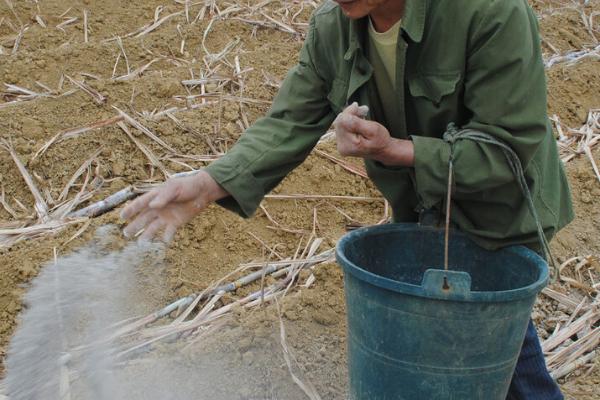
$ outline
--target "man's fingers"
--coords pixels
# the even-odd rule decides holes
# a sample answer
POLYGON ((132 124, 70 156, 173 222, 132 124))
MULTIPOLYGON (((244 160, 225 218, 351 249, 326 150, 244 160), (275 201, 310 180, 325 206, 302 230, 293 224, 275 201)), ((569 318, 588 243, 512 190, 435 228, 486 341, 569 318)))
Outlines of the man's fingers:
POLYGON ((358 117, 360 119, 365 118, 367 115, 369 110, 368 106, 362 105, 364 106, 359 106, 358 103, 354 102, 347 107, 339 114, 337 116, 333 123, 334 127, 336 127, 340 124, 344 124, 348 125, 352 122, 352 118, 358 117))
POLYGON ((156 219, 158 214, 155 210, 149 209, 139 215, 129 224, 127 226, 123 231, 124 235, 127 237, 132 237, 136 234, 142 229, 148 225, 154 220, 156 219))
POLYGON ((353 102, 353 103, 346 107, 343 111, 343 113, 355 114, 357 111, 359 107, 357 102, 353 102))
POLYGON ((178 228, 174 225, 170 224, 165 227, 163 235, 163 242, 167 243, 171 242, 178 228))
POLYGON ((352 115, 345 115, 340 118, 338 124, 339 130, 338 128, 336 132, 352 137, 357 136, 362 136, 366 139, 373 137, 376 133, 377 128, 377 124, 372 121, 367 121, 352 115))
POLYGON ((360 118, 365 118, 367 115, 369 111, 369 107, 365 105, 363 105, 359 106, 357 102, 353 102, 353 103, 344 109, 342 113, 347 114, 358 116, 360 118))
POLYGON ((352 124, 353 128, 353 132, 362 136, 367 139, 373 138, 378 134, 379 124, 375 122, 362 119, 354 117, 352 124))
POLYGON ((355 134, 349 133, 342 138, 338 139, 337 143, 337 147, 339 152, 342 156, 362 156, 361 150, 363 145, 362 141, 365 140, 360 136, 355 134))
POLYGON ((337 115, 333 123, 334 128, 337 128, 341 122, 348 114, 347 114, 343 112, 337 115))
POLYGON ((178 184, 171 182, 167 182, 166 184, 160 187, 158 193, 154 199, 149 203, 149 207, 155 209, 164 207, 169 203, 177 198, 179 189, 178 188, 178 184))
POLYGON ((138 240, 141 242, 152 241, 152 240, 156 235, 165 225, 165 223, 163 219, 159 218, 157 218, 150 224, 144 229, 144 231, 138 240))
POLYGON ((357 156, 363 154, 361 153, 362 145, 362 141, 364 140, 360 135, 352 134, 349 137, 349 145, 347 149, 347 155, 352 156, 357 156))
POLYGON ((357 113, 356 115, 361 118, 366 118, 369 112, 369 107, 365 105, 363 105, 358 107, 357 113))
POLYGON ((147 208, 149 203, 155 198, 158 193, 157 189, 143 195, 136 199, 125 207, 122 211, 120 215, 121 219, 126 220, 130 219, 147 208))
POLYGON ((355 129, 354 127, 355 125, 354 120, 358 119, 357 117, 349 114, 341 113, 336 122, 336 126, 337 130, 341 133, 354 133, 355 129))

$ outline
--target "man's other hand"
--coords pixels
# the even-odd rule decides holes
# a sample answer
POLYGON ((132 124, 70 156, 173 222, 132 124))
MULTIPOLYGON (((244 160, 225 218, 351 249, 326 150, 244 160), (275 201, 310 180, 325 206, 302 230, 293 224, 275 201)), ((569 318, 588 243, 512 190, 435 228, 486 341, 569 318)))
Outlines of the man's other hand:
POLYGON ((375 160, 389 166, 414 166, 414 149, 411 141, 393 138, 385 127, 377 122, 364 119, 368 111, 367 107, 353 103, 338 115, 334 123, 338 151, 343 156, 349 156, 360 157, 375 160))

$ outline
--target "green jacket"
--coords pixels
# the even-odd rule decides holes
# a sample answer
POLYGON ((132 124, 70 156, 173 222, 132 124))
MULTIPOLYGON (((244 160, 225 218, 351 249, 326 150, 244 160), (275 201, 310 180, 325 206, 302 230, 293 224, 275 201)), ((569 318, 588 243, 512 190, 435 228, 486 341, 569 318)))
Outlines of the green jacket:
MULTIPOLYGON (((505 142, 517 153, 523 165, 537 211, 548 238, 573 219, 569 189, 546 112, 546 84, 536 17, 524 0, 407 0, 398 43, 396 86, 398 112, 392 121, 385 121, 379 108, 372 67, 368 60, 367 20, 349 21, 334 2, 327 1, 313 14, 298 64, 288 74, 268 114, 257 121, 225 156, 207 167, 209 174, 231 194, 221 205, 246 217, 254 213, 263 197, 304 160, 339 112, 352 101, 369 105, 372 111, 370 116, 387 126, 393 137, 413 139, 415 151, 415 166, 390 168, 370 160, 365 160, 369 176, 392 206, 396 223, 417 221, 419 212, 424 209, 443 210, 447 187, 450 146, 442 138, 449 124, 453 123, 460 128, 484 132, 505 142)), ((533 219, 502 151, 492 145, 462 139, 454 145, 454 181, 451 221, 483 247, 493 249, 513 244, 524 244, 537 249, 538 239, 533 219)))

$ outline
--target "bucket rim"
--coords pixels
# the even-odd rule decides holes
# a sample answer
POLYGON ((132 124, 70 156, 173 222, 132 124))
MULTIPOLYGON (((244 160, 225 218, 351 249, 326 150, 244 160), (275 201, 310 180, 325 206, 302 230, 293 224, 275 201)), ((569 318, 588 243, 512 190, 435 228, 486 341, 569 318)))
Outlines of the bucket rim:
MULTIPOLYGON (((459 301, 466 302, 504 302, 520 300, 536 296, 549 281, 549 271, 546 261, 538 254, 522 245, 514 245, 497 250, 497 252, 512 253, 526 259, 532 264, 536 266, 539 276, 535 281, 528 285, 518 288, 499 291, 470 291, 465 294, 455 294, 445 295, 427 292, 422 285, 418 285, 394 280, 368 271, 356 265, 347 258, 343 250, 349 243, 369 234, 377 233, 409 231, 443 231, 443 228, 439 228, 407 223, 394 223, 382 225, 370 226, 357 229, 344 235, 338 242, 336 246, 336 258, 343 270, 360 280, 381 288, 387 289, 398 293, 431 299, 459 301)), ((450 236, 458 236, 472 242, 470 238, 462 232, 453 229, 450 236)))

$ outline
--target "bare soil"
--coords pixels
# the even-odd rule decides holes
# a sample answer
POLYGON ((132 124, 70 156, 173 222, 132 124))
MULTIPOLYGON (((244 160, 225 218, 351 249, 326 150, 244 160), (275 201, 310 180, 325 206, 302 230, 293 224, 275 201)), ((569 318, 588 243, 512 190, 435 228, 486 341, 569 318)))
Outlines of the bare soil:
MULTIPOLYGON (((114 105, 140 120, 180 154, 204 155, 212 153, 205 136, 222 149, 232 146, 246 125, 263 115, 277 89, 269 83, 280 81, 296 60, 303 36, 228 18, 214 18, 219 11, 207 9, 205 17, 190 25, 184 14, 176 15, 151 32, 138 38, 124 36, 153 21, 157 7, 164 6, 159 18, 184 10, 184 3, 161 0, 137 1, 46 0, 13 2, 14 12, 0 1, 0 82, 43 92, 37 81, 63 95, 74 87, 67 81, 59 88, 62 74, 86 83, 108 99, 101 105, 81 90, 64 96, 39 98, 4 108, 0 87, 0 136, 11 142, 37 184, 49 199, 56 199, 75 171, 96 151, 100 151, 91 167, 104 184, 91 201, 99 200, 130 184, 164 179, 134 143, 115 124, 56 143, 34 160, 33 155, 57 133, 115 116, 114 105), (185 107, 187 103, 176 96, 200 95, 200 88, 185 88, 180 81, 208 73, 205 48, 216 54, 237 38, 241 42, 218 63, 218 74, 234 76, 237 55, 241 71, 247 70, 221 88, 206 88, 251 99, 246 102, 226 98, 201 108, 175 113, 184 127, 167 118, 141 118, 174 106, 185 107), (121 51, 113 37, 122 36, 131 71, 158 59, 137 78, 120 82, 112 79, 115 62, 121 51), (10 54, 20 24, 29 25, 14 56, 10 54), (89 11, 89 43, 84 43, 83 10, 89 11), (73 17, 79 18, 61 30, 55 26, 73 17), (45 24, 45 28, 35 19, 38 15, 45 24), (213 20, 203 45, 203 36, 213 20), (180 52, 182 37, 186 43, 180 52)), ((349 223, 374 224, 385 214, 382 201, 272 200, 263 203, 271 217, 282 227, 303 232, 294 234, 274 227, 263 211, 247 221, 215 206, 180 231, 167 251, 169 298, 174 299, 196 292, 235 269, 240 262, 292 256, 301 240, 306 240, 312 231, 326 239, 323 248, 333 246, 349 223)), ((343 398, 346 391, 345 349, 346 335, 342 273, 334 263, 318 267, 314 286, 291 294, 283 305, 288 341, 305 373, 325 399, 343 398)), ((55 254, 65 254, 92 239, 94 229, 107 223, 121 224, 117 210, 93 220, 87 231, 70 241, 80 226, 68 228, 55 235, 19 243, 7 249, 0 249, 0 359, 15 327, 26 285, 55 254)), ((600 196, 600 185, 587 158, 578 158, 566 165, 578 218, 553 241, 553 249, 559 260, 587 254, 600 258, 600 210, 595 200, 600 196)), ((549 115, 556 115, 565 126, 578 127, 586 121, 588 109, 600 107, 600 61, 589 58, 573 66, 557 65, 548 70, 549 115)), ((375 197, 380 195, 369 181, 349 172, 314 153, 275 190, 274 192, 375 197)), ((531 1, 539 16, 546 55, 580 49, 594 40, 570 1, 531 1)), ((21 219, 33 214, 34 200, 8 153, 0 151, 0 184, 5 198, 21 219)), ((273 309, 241 314, 237 323, 256 333, 242 354, 257 352, 278 328, 278 319, 273 309)), ((569 398, 578 400, 597 399, 600 395, 600 364, 587 375, 585 370, 573 373, 560 383, 569 398)), ((309 2, 272 1, 266 8, 271 13, 288 6, 287 24, 298 11, 293 27, 301 34, 313 8, 309 2)), ((157 155, 164 156, 164 149, 135 130, 134 135, 157 155)), ((560 307, 543 296, 538 307, 548 317, 560 307)), ((161 160, 173 172, 188 170, 185 165, 166 157, 161 160)), ((0 206, 0 225, 16 220, 7 210, 0 206)), ((128 73, 123 56, 116 67, 116 77, 128 73)), ((203 5, 191 2, 190 15, 193 21, 203 5)), ((600 2, 592 0, 586 10, 600 12, 600 2)), ((187 167, 199 168, 205 163, 186 160, 187 167)), ((325 144, 322 149, 335 155, 335 145, 325 144)), ((226 2, 216 1, 220 13, 230 5, 226 2)), ((567 293, 572 288, 562 285, 556 289, 567 293)), ((600 163, 600 148, 593 153, 600 163)), ((547 325, 539 324, 542 337, 547 325)), ((258 13, 255 20, 266 20, 258 13)))

